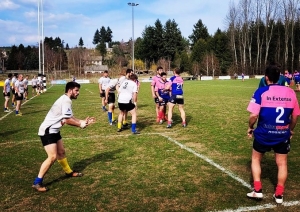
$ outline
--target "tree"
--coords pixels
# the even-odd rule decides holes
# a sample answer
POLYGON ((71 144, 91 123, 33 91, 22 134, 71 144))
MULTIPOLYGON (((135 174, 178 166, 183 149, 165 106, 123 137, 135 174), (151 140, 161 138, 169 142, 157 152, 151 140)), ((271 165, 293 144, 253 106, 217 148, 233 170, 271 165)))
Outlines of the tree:
POLYGON ((192 49, 193 47, 198 40, 201 39, 205 40, 206 42, 207 38, 208 40, 210 36, 208 32, 207 27, 203 24, 201 19, 199 19, 197 23, 194 26, 193 32, 189 37, 189 38, 191 41, 191 45, 192 49))
POLYGON ((97 45, 100 41, 100 37, 99 30, 97 29, 94 35, 93 42, 94 45, 97 45))
POLYGON ((79 47, 83 47, 84 45, 84 43, 82 37, 80 37, 78 45, 79 47))

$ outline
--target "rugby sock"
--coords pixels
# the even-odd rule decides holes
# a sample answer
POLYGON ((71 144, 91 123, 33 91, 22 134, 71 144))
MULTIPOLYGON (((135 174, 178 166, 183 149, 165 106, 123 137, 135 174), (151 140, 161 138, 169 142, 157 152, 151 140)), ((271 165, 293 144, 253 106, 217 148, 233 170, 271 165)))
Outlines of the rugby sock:
POLYGON ((261 181, 254 181, 254 190, 257 191, 261 190, 262 189, 262 185, 261 181))
POLYGON ((41 184, 42 184, 43 180, 43 178, 36 177, 33 183, 34 185, 41 184))
POLYGON ((113 113, 112 111, 112 121, 115 121, 114 111, 113 113))
POLYGON ((65 172, 65 173, 69 174, 72 173, 72 169, 70 167, 68 163, 67 158, 63 158, 65 159, 57 160, 58 162, 62 167, 65 172))
POLYGON ((131 126, 132 132, 136 132, 136 123, 132 123, 131 126))
POLYGON ((172 123, 172 121, 168 121, 168 125, 171 125, 172 123))
POLYGON ((126 125, 127 123, 127 121, 125 119, 123 122, 123 125, 126 125))
POLYGON ((163 111, 159 111, 159 119, 162 120, 164 119, 164 115, 163 111))
POLYGON ((275 196, 279 196, 283 195, 284 190, 284 186, 278 185, 277 183, 276 191, 275 192, 275 196))
POLYGON ((120 129, 122 128, 122 123, 118 122, 117 126, 119 130, 120 129))
POLYGON ((108 115, 109 123, 112 123, 112 112, 108 112, 108 115))
POLYGON ((19 111, 16 110, 15 113, 18 114, 19 114, 19 111))

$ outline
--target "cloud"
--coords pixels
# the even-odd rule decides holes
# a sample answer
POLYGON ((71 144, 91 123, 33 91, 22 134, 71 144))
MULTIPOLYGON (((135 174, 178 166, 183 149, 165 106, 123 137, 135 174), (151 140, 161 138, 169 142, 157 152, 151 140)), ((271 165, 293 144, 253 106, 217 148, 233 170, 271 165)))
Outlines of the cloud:
POLYGON ((1 0, 0 3, 0 10, 15 10, 19 8, 21 6, 19 5, 14 3, 13 1, 9 0, 1 0))

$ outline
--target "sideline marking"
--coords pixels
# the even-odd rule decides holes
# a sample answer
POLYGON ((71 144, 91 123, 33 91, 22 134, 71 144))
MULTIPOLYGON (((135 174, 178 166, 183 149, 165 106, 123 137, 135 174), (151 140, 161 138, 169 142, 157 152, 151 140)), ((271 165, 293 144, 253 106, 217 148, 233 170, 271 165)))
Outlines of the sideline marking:
POLYGON ((211 165, 216 167, 218 169, 225 173, 234 179, 239 182, 244 186, 250 189, 252 189, 251 185, 240 178, 230 171, 226 169, 220 165, 214 162, 214 161, 203 155, 186 146, 172 138, 163 134, 160 135, 166 138, 170 141, 171 141, 181 147, 181 148, 186 150, 191 153, 207 162, 211 165))
MULTIPOLYGON (((15 109, 15 108, 8 113, 1 117, 0 118, 0 122, 2 120, 16 110, 15 109)), ((25 104, 37 96, 36 94, 35 96, 34 96, 30 98, 28 98, 30 99, 26 101, 21 104, 21 106, 25 105, 25 104)), ((49 89, 54 85, 52 85, 47 89, 49 89)))
POLYGON ((92 94, 93 94, 95 93, 87 89, 84 89, 87 91, 92 94))

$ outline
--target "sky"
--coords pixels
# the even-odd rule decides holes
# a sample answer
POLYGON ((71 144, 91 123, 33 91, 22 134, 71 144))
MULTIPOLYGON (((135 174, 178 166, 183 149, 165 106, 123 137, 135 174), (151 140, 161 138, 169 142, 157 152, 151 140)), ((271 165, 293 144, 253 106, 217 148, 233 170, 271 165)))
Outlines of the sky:
MULTIPOLYGON (((134 38, 142 37, 142 33, 147 26, 153 26, 158 18, 164 26, 167 20, 175 20, 183 36, 186 38, 192 34, 195 24, 201 19, 203 24, 207 27, 209 34, 213 35, 218 28, 222 30, 226 30, 226 16, 228 13, 230 3, 238 4, 238 0, 137 0, 133 1, 125 0, 43 0, 44 16, 44 37, 58 37, 71 47, 77 46, 81 36, 85 47, 90 48, 96 47, 92 43, 95 32, 103 26, 112 30, 113 41, 127 41, 131 39, 133 35, 132 30, 132 20, 134 20, 134 38), (128 5, 129 2, 140 5, 132 7, 128 5), (134 18, 131 17, 134 13, 134 18)), ((24 46, 31 45, 37 45, 38 41, 38 0, 0 0, 0 47, 23 44, 24 46)))

